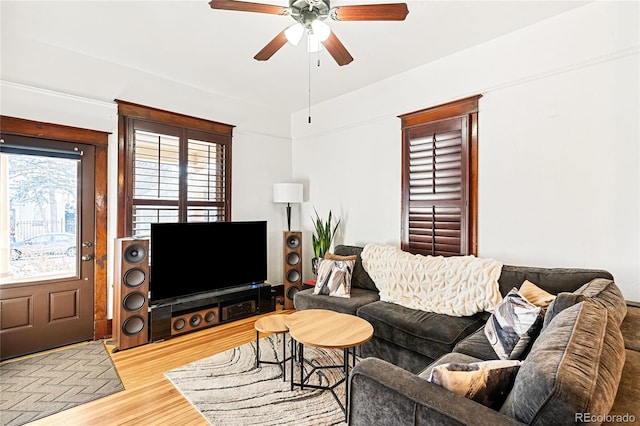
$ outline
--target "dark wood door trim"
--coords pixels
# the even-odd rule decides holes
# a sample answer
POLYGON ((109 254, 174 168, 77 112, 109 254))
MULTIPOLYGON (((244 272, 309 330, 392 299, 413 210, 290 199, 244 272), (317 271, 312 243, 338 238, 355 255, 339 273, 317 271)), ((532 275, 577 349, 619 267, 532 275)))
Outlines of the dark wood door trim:
POLYGON ((35 121, 5 116, 0 115, 0 128, 3 133, 55 140, 73 143, 83 143, 95 146, 95 230, 94 315, 94 339, 99 339, 109 336, 111 332, 107 318, 107 215, 108 137, 110 133, 106 132, 35 121))

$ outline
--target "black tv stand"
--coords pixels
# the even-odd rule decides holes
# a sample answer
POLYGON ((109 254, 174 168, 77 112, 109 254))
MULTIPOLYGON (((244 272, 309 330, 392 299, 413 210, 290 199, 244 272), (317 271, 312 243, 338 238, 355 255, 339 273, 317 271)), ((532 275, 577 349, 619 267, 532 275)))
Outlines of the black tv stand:
POLYGON ((262 283, 241 286, 210 292, 186 296, 157 303, 150 306, 149 311, 150 326, 149 331, 149 340, 153 342, 162 340, 193 331, 206 328, 274 310, 274 300, 270 284, 262 283))

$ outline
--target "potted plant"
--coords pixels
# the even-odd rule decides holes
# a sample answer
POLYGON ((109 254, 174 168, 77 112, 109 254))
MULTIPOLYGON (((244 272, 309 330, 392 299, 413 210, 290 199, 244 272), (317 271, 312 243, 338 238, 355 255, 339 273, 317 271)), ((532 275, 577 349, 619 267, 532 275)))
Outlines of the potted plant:
POLYGON ((328 218, 325 222, 319 216, 314 206, 315 217, 314 224, 314 233, 312 237, 312 241, 314 252, 314 257, 312 260, 312 268, 314 275, 317 275, 317 268, 320 262, 330 247, 340 222, 339 218, 332 229, 332 218, 333 220, 331 209, 329 212, 328 218))

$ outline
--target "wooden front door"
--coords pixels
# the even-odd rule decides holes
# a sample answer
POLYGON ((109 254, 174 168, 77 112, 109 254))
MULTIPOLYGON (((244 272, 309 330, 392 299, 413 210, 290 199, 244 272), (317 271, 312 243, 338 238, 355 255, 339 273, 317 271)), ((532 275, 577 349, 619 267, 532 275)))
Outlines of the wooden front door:
POLYGON ((95 202, 94 191, 95 146, 90 145, 4 134, 0 146, 0 260, 0 358, 5 359, 82 341, 94 340, 94 296, 95 202))

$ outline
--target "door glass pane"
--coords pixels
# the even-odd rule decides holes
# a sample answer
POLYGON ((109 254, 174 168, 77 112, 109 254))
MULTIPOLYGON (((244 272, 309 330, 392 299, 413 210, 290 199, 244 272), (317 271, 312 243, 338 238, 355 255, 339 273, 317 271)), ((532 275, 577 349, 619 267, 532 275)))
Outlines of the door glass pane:
POLYGON ((77 244, 78 190, 79 160, 36 155, 9 154, 4 153, 0 155, 0 228, 2 232, 0 238, 0 284, 37 281, 67 277, 78 276, 77 244))

